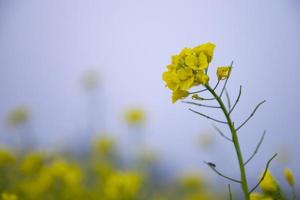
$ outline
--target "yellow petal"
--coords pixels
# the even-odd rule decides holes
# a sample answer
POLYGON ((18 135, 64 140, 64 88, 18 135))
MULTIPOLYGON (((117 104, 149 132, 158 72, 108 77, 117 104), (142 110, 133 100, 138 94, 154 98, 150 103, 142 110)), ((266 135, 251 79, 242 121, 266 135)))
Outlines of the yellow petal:
POLYGON ((197 57, 194 55, 190 55, 186 56, 185 60, 185 64, 191 67, 193 67, 197 65, 198 61, 197 57))
POLYGON ((199 69, 202 70, 209 68, 208 67, 208 60, 206 55, 202 52, 199 54, 198 60, 199 58, 199 69))
POLYGON ((197 73, 196 78, 197 76, 197 81, 201 84, 207 84, 209 80, 209 76, 202 71, 201 71, 197 73))
POLYGON ((204 52, 207 56, 209 64, 210 63, 213 57, 214 50, 215 46, 215 44, 211 43, 206 43, 201 45, 200 45, 194 48, 195 51, 199 53, 202 52, 204 52))
POLYGON ((182 90, 186 90, 190 89, 193 85, 194 79, 194 77, 192 77, 184 81, 181 81, 179 85, 180 85, 180 89, 182 90))
POLYGON ((189 92, 187 91, 181 90, 177 90, 173 92, 172 97, 172 103, 174 103, 178 100, 182 99, 188 96, 189 94, 189 92))

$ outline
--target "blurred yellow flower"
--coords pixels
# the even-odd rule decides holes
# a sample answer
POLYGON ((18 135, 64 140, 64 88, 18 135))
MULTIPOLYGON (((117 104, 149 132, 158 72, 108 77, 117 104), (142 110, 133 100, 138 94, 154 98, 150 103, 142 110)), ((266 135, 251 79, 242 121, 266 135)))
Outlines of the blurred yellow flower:
POLYGON ((155 163, 158 159, 158 158, 157 154, 153 151, 152 151, 149 149, 142 149, 138 155, 139 160, 145 165, 148 166, 155 163))
POLYGON ((56 160, 50 167, 48 173, 49 173, 54 177, 60 177, 63 181, 64 179, 65 184, 69 186, 76 186, 80 184, 82 176, 79 168, 77 165, 68 163, 62 160, 56 160))
POLYGON ((18 200, 18 197, 14 194, 6 193, 2 193, 1 197, 2 195, 2 200, 18 200))
POLYGON ((38 153, 28 153, 23 160, 20 165, 20 170, 24 173, 36 173, 40 170, 43 165, 44 161, 44 158, 42 154, 38 153))
POLYGON ((212 200, 216 198, 214 198, 210 195, 201 193, 200 192, 195 194, 189 194, 185 196, 187 197, 184 197, 184 200, 209 200, 207 199, 212 200))
POLYGON ((138 196, 141 186, 142 182, 142 178, 139 174, 132 172, 116 172, 110 176, 105 184, 104 188, 105 196, 110 200, 118 200, 123 199, 121 200, 139 199, 138 196))
POLYGON ((103 136, 101 137, 97 140, 94 143, 94 148, 96 151, 97 152, 103 154, 107 154, 109 153, 114 149, 115 145, 115 141, 111 138, 110 138, 107 136, 103 136))
POLYGON ((215 143, 215 139, 213 135, 213 134, 210 133, 210 132, 207 132, 200 134, 199 141, 200 146, 205 149, 210 147, 215 143))
POLYGON ((82 174, 80 168, 75 164, 66 161, 61 159, 55 160, 50 163, 44 166, 41 170, 37 172, 36 176, 31 176, 26 179, 22 182, 20 182, 20 187, 24 194, 29 197, 24 199, 47 199, 48 196, 53 198, 49 199, 73 199, 79 195, 82 190, 82 184, 81 186, 82 178, 82 174), (68 196, 68 198, 64 197, 68 196))
POLYGON ((277 180, 273 177, 272 173, 268 170, 263 180, 260 184, 261 190, 262 188, 263 192, 268 193, 273 193, 277 192, 278 188, 279 190, 277 180))
POLYGON ((211 43, 206 43, 193 48, 185 48, 177 55, 172 56, 172 61, 167 67, 167 71, 163 73, 162 78, 166 85, 173 93, 172 97, 172 101, 174 104, 177 100, 185 98, 189 95, 188 91, 191 87, 196 86, 202 84, 207 84, 209 80, 209 76, 206 74, 206 70, 211 62, 215 45, 211 43))
POLYGON ((97 174, 98 175, 102 178, 106 178, 110 176, 113 172, 114 174, 114 169, 112 165, 109 164, 111 163, 104 162, 100 162, 102 163, 93 166, 94 169, 97 174))
POLYGON ((21 106, 14 108, 8 115, 7 119, 8 123, 11 127, 15 127, 28 121, 29 117, 29 113, 28 109, 24 106, 21 106))
POLYGON ((217 73, 218 80, 223 80, 228 78, 230 74, 231 68, 230 66, 224 66, 222 67, 218 67, 217 70, 216 75, 217 73))
POLYGON ((12 164, 15 162, 16 158, 11 152, 5 149, 0 149, 0 167, 7 165, 12 164))
POLYGON ((125 113, 125 119, 128 124, 133 125, 138 125, 142 124, 145 120, 146 117, 145 112, 143 109, 139 108, 132 108, 128 110, 125 113))
POLYGON ((199 173, 195 172, 189 172, 183 175, 179 178, 179 183, 185 188, 189 189, 194 188, 198 188, 202 186, 203 186, 204 181, 202 177, 200 177, 199 173))
POLYGON ((265 195, 258 193, 254 193, 256 192, 250 194, 250 200, 273 200, 273 198, 271 197, 269 197, 265 195))
POLYGON ((92 90, 98 87, 99 85, 99 78, 100 80, 98 73, 95 71, 89 71, 85 73, 84 73, 82 77, 82 79, 83 87, 87 90, 92 90))
POLYGON ((294 176, 292 170, 288 168, 285 168, 284 171, 284 176, 286 180, 291 187, 294 187, 295 183, 294 176))

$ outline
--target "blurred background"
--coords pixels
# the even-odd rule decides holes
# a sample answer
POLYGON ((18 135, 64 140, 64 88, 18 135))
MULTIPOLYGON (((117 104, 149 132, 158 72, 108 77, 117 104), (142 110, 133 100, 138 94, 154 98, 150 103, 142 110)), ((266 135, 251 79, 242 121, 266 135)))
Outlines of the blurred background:
POLYGON ((300 160, 297 155, 300 125, 297 121, 300 117, 300 98, 298 82, 300 58, 299 54, 300 38, 300 2, 295 0, 277 1, 234 1, 188 0, 146 1, 46 0, 42 1, 32 0, 21 1, 13 0, 0 0, 0 139, 2 147, 11 148, 32 148, 44 151, 68 151, 79 155, 87 152, 92 141, 104 135, 115 139, 127 163, 132 157, 131 152, 149 150, 159 157, 159 170, 169 177, 191 170, 199 170, 213 183, 218 185, 226 192, 227 183, 208 168, 202 161, 213 161, 224 173, 234 176, 239 176, 233 146, 215 132, 210 121, 194 114, 187 109, 191 106, 180 103, 172 104, 170 91, 166 88, 161 77, 172 55, 179 53, 183 47, 193 47, 209 41, 216 44, 214 58, 210 66, 211 70, 212 82, 216 81, 213 71, 220 65, 227 65, 234 61, 232 76, 228 84, 228 91, 233 98, 237 97, 239 85, 243 85, 243 94, 233 117, 237 123, 243 122, 258 102, 265 99, 267 101, 252 120, 240 132, 242 151, 246 157, 252 153, 263 130, 267 130, 266 138, 254 162, 248 166, 250 182, 254 184, 265 165, 266 160, 276 151, 280 154, 271 167, 274 174, 278 174, 278 179, 283 179, 281 173, 284 167, 290 167, 300 178, 300 160))

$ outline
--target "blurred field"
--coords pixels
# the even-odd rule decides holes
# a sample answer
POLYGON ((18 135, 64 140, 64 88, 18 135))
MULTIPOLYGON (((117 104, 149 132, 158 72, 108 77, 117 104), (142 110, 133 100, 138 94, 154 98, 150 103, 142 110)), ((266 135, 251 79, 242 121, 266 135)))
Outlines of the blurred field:
MULTIPOLYGON (((97 0, 52 0, 36 1, 0 0, 0 200, 173 200, 208 200, 228 199, 228 181, 218 176, 204 162, 209 162, 227 175, 237 178, 239 174, 233 147, 212 128, 210 121, 201 118, 188 110, 188 105, 179 102, 175 105, 171 103, 170 93, 162 80, 162 73, 173 55, 185 47, 191 47, 209 41, 216 44, 216 55, 211 64, 211 82, 215 82, 217 78, 215 69, 234 60, 233 75, 228 85, 228 92, 234 99, 238 94, 239 85, 243 85, 243 96, 233 115, 235 122, 240 123, 245 119, 256 102, 266 99, 267 103, 240 133, 240 140, 245 159, 251 155, 263 131, 268 130, 264 142, 253 162, 246 167, 250 185, 255 185, 260 177, 266 162, 274 152, 279 154, 271 165, 267 180, 258 187, 251 200, 280 200, 293 199, 292 188, 299 194, 300 162, 299 153, 300 108, 298 104, 300 100, 299 86, 300 62, 299 50, 300 42, 299 11, 300 5, 297 0, 275 1, 269 0, 265 1, 255 0, 249 1, 173 0, 159 1, 113 0, 109 1, 97 0), (286 166, 291 168, 293 176, 285 170, 286 166), (295 179, 292 185, 291 176, 295 179)), ((242 199, 240 185, 231 184, 233 199, 242 199)), ((220 113, 202 110, 206 113, 221 119, 220 113)))

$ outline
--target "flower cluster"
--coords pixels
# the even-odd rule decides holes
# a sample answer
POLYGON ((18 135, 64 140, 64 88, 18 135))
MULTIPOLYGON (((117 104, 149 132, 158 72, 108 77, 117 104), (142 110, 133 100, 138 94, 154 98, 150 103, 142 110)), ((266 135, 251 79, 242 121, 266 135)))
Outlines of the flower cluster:
MULTIPOLYGON (((74 157, 69 154, 56 154, 36 152, 24 152, 20 153, 5 149, 0 149, 0 200, 57 200, 87 200, 138 200, 142 199, 147 200, 162 199, 160 200, 173 199, 195 199, 191 197, 197 195, 197 199, 216 199, 215 195, 207 188, 207 184, 203 177, 199 177, 194 174, 184 177, 184 182, 160 183, 161 179, 157 179, 153 174, 152 170, 155 169, 155 173, 159 173, 158 168, 149 168, 149 159, 144 159, 138 160, 134 167, 126 169, 119 163, 124 160, 120 158, 116 140, 110 137, 105 136, 94 142, 90 152, 79 158, 74 157), (157 185, 159 185, 159 191, 157 185)), ((151 167, 154 167, 156 162, 151 157, 152 161, 151 167)))
MULTIPOLYGON (((285 194, 284 194, 280 185, 276 178, 273 176, 270 170, 267 170, 264 178, 259 185, 263 193, 259 193, 255 192, 251 194, 250 199, 251 200, 271 200, 275 199, 282 200, 286 200, 287 198, 285 194)), ((287 182, 292 189, 292 193, 294 193, 293 195, 295 195, 294 187, 295 182, 293 173, 289 168, 285 168, 284 171, 284 177, 287 182)), ((295 196, 294 197, 293 199, 296 199, 295 196)))
POLYGON ((213 56, 215 45, 211 43, 207 43, 193 48, 185 48, 177 55, 172 56, 172 62, 167 66, 168 70, 163 73, 163 80, 166 82, 166 86, 173 91, 172 101, 175 102, 179 99, 186 97, 189 93, 187 92, 191 87, 196 86, 201 84, 205 84, 210 80, 206 72, 211 61, 213 56))
MULTIPOLYGON (((193 48, 185 48, 177 55, 172 56, 171 64, 167 65, 167 71, 163 73, 162 77, 168 88, 173 91, 172 98, 172 102, 174 103, 178 100, 187 97, 189 94, 188 90, 195 86, 201 85, 205 85, 208 83, 209 79, 207 72, 209 65, 212 60, 215 47, 215 44, 211 43, 207 43, 200 45, 193 48)), ((217 75, 219 80, 224 80, 229 76, 230 70, 230 66, 228 66, 218 68, 217 75)))

